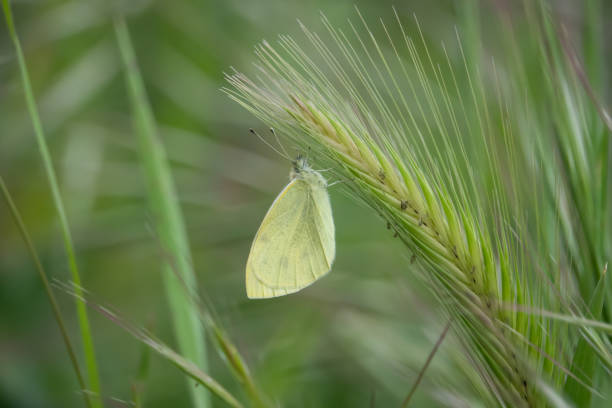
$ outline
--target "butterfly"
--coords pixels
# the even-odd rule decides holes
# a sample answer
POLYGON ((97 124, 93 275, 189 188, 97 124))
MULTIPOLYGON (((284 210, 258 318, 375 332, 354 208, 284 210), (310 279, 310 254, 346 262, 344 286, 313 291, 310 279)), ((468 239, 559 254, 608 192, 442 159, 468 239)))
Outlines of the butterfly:
POLYGON ((310 285, 330 271, 335 255, 335 231, 330 201, 327 189, 327 182, 321 174, 311 168, 303 157, 299 156, 294 162, 289 183, 276 198, 265 216, 253 241, 246 267, 246 291, 249 298, 268 298, 282 296, 296 292, 310 285))

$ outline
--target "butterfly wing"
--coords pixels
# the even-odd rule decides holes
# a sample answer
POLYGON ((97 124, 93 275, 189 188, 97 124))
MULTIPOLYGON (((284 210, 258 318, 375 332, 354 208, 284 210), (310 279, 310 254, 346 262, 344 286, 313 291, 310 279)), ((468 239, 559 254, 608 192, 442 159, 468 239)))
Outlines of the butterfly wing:
POLYGON ((311 284, 330 270, 335 254, 334 226, 328 194, 324 186, 313 183, 297 178, 290 182, 275 200, 265 217, 254 239, 247 262, 246 275, 247 297, 252 298, 269 298, 293 293, 311 284))

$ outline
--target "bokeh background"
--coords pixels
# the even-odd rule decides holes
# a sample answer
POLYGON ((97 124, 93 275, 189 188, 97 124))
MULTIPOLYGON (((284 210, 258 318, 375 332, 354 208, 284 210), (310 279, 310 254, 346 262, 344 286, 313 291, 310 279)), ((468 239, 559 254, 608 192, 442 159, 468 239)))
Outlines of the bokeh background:
MULTIPOLYGON (((339 27, 348 28, 347 18, 358 21, 354 6, 375 26, 380 18, 394 25, 393 1, 297 0, 218 1, 198 0, 108 2, 88 0, 58 1, 13 1, 13 9, 72 229, 84 285, 98 300, 108 303, 137 325, 146 326, 171 345, 175 345, 160 269, 160 248, 151 224, 121 64, 112 27, 112 13, 119 9, 125 13, 157 123, 170 159, 187 225, 200 291, 251 366, 261 388, 287 406, 313 407, 334 406, 397 406, 411 386, 445 323, 437 314, 436 303, 413 272, 409 257, 375 214, 344 195, 339 187, 330 189, 337 234, 337 258, 331 275, 295 296, 260 301, 247 301, 244 284, 244 270, 250 243, 270 203, 287 182, 290 164, 247 131, 251 127, 266 135, 266 127, 222 94, 223 74, 233 67, 252 73, 253 47, 263 39, 273 41, 280 32, 305 42, 296 20, 321 33, 320 11, 339 27)), ((0 205, 0 407, 82 407, 82 399, 38 275, 4 203, 0 205)), ((49 274, 60 282, 70 280, 60 231, 26 107, 13 47, 3 21, 0 25, 0 172, 14 197, 49 274)), ((113 323, 91 311, 94 339, 101 371, 103 396, 107 406, 129 406, 130 392, 143 352, 142 346, 113 323)), ((453 41, 456 27, 465 31, 464 2, 431 0, 394 2, 399 15, 408 23, 417 15, 428 41, 453 41)), ((151 356, 144 389, 145 407, 189 406, 190 401, 183 375, 162 358, 151 356)), ((415 396, 414 406, 436 406, 445 396, 436 392, 439 383, 458 382, 453 339, 446 340, 415 396)), ((473 2, 485 37, 494 20, 489 16, 514 7, 514 1, 473 2)), ((210 374, 229 389, 241 392, 214 349, 210 348, 210 374)), ((555 2, 555 9, 575 28, 581 28, 581 2, 555 2)), ((71 296, 57 292, 76 344, 78 329, 71 296)))

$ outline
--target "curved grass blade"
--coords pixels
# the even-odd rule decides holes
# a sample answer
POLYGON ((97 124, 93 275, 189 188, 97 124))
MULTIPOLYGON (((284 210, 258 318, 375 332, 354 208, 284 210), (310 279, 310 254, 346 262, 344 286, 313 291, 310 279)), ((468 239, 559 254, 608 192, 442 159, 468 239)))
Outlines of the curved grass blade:
MULTIPOLYGON (((22 79, 25 97, 37 142, 59 220, 72 279, 80 287, 81 281, 76 259, 73 242, 66 214, 57 179, 39 115, 30 81, 24 56, 14 23, 11 7, 8 0, 2 0, 2 5, 10 37, 13 42, 22 79)), ((76 305, 81 337, 83 344, 88 377, 88 388, 93 394, 100 395, 100 383, 94 345, 89 322, 85 305, 77 299, 76 305)), ((101 408, 101 403, 94 399, 91 403, 94 408, 101 408)))
MULTIPOLYGON (((44 269, 41 263, 35 248, 21 216, 8 190, 2 177, 0 175, 0 189, 16 223, 41 279, 47 296, 51 305, 53 313, 59 328, 79 384, 82 390, 86 390, 87 386, 84 379, 79 366, 74 349, 71 342, 58 304, 44 269)), ((91 407, 92 405, 87 393, 83 392, 85 403, 87 407, 91 407)))
POLYGON ((190 299, 198 313, 201 321, 217 350, 221 353, 232 372, 236 378, 243 387, 250 400, 253 407, 262 408, 271 406, 269 399, 259 388, 254 379, 246 362, 223 328, 217 322, 214 316, 214 310, 210 304, 203 301, 197 292, 187 286, 179 274, 170 254, 163 253, 177 280, 181 283, 185 296, 190 299))
POLYGON ((218 397, 231 407, 238 408, 243 408, 242 404, 228 391, 219 383, 199 368, 191 361, 178 353, 158 339, 145 329, 137 326, 133 324, 108 307, 104 306, 93 300, 86 290, 82 288, 77 292, 76 284, 67 284, 57 281, 53 281, 55 285, 69 294, 73 296, 78 297, 86 304, 120 327, 149 348, 170 362, 178 368, 185 374, 196 382, 196 386, 201 385, 218 397))

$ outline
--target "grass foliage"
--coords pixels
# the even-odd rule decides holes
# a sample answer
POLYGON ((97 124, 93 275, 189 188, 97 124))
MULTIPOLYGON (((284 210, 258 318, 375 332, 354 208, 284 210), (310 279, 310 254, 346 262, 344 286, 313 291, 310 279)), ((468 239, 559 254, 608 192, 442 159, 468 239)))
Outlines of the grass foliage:
MULTIPOLYGON (((129 93, 133 108, 144 172, 149 192, 149 199, 163 254, 166 259, 163 273, 165 278, 167 294, 172 312, 176 334, 182 354, 202 370, 207 370, 206 345, 204 341, 203 328, 199 319, 197 309, 185 292, 197 291, 197 287, 186 230, 175 190, 174 184, 167 161, 165 150, 158 136, 155 122, 138 69, 136 56, 131 43, 129 32, 124 20, 118 19, 115 23, 115 31, 118 45, 125 68, 129 93)), ((189 386, 195 408, 205 408, 210 406, 209 395, 201 389, 189 386)))
MULTIPOLYGON (((300 23, 301 40, 285 34, 255 47, 256 62, 251 69, 233 70, 225 76, 224 93, 273 130, 260 138, 278 152, 301 151, 346 195, 351 206, 360 204, 397 239, 397 246, 381 239, 385 257, 404 259, 404 269, 361 282, 355 274, 338 275, 345 293, 315 292, 322 284, 281 300, 297 311, 287 317, 270 302, 233 303, 223 285, 233 257, 226 254, 213 266, 214 276, 198 288, 196 273, 213 251, 194 261, 194 236, 206 240, 209 249, 235 240, 226 226, 195 233, 189 221, 194 218, 181 189, 185 169, 192 167, 190 144, 161 139, 172 127, 162 122, 209 124, 214 119, 197 117, 215 106, 194 107, 181 84, 204 84, 209 80, 169 43, 161 47, 182 77, 157 76, 151 89, 123 18, 113 16, 117 64, 123 67, 134 130, 127 145, 135 157, 128 173, 140 167, 147 188, 139 199, 148 204, 154 227, 154 260, 160 265, 178 352, 149 331, 129 322, 83 289, 67 215, 9 2, 1 0, 28 110, 64 241, 72 283, 55 285, 75 298, 87 376, 85 381, 63 316, 34 242, 2 177, 0 188, 45 288, 87 407, 106 406, 101 388, 86 304, 136 339, 143 347, 129 402, 135 407, 148 406, 144 389, 151 375, 149 351, 183 371, 193 406, 272 407, 290 403, 347 405, 363 400, 367 383, 384 390, 383 404, 416 405, 420 402, 447 406, 604 407, 612 389, 612 283, 606 274, 612 248, 610 228, 610 136, 612 121, 607 111, 604 5, 600 0, 585 1, 582 26, 569 30, 557 8, 544 1, 526 2, 520 7, 489 8, 474 0, 453 4, 459 23, 442 42, 415 16, 391 8, 392 21, 378 20, 357 8, 345 24, 322 13, 320 32, 300 23), (418 312, 433 318, 429 338, 406 331, 414 318, 401 311, 390 294, 397 275, 407 276, 417 300, 426 304, 418 312), (393 370, 406 365, 406 358, 414 374, 408 381, 393 370), (155 98, 172 101, 165 110, 155 106, 155 98), (246 329, 231 325, 236 316, 243 316, 246 329), (343 387, 350 388, 352 398, 344 399, 343 387), (494 25, 482 17, 493 15, 494 25)), ((263 184, 236 171, 244 162, 250 171, 265 168, 262 154, 208 139, 203 145, 233 160, 214 176, 238 180, 257 190, 263 184)), ((200 31, 178 7, 157 17, 180 20, 181 39, 200 31)), ((198 189, 214 189, 215 178, 202 181, 197 173, 198 189)), ((111 41, 104 40, 89 55, 104 55, 111 41)), ((222 204, 218 216, 242 220, 222 204)), ((211 193, 204 202, 211 207, 223 200, 211 193)), ((350 220, 367 229, 368 219, 350 220)), ((339 255, 347 247, 339 236, 339 255)), ((174 130, 178 140, 188 132, 174 130)), ((333 269, 348 268, 339 260, 333 269)), ((76 64, 93 69, 95 64, 76 64)))
POLYGON ((568 337, 566 327, 537 315, 526 315, 520 307, 601 316, 607 289, 603 251, 609 247, 609 233, 594 221, 606 219, 607 203, 597 206, 607 194, 607 162, 595 167, 589 163, 606 161, 608 129, 603 131, 594 103, 585 99, 585 91, 567 59, 568 52, 546 9, 530 9, 537 57, 542 65, 541 82, 531 87, 521 76, 501 78, 495 63, 480 64, 467 61, 460 34, 454 47, 460 50, 451 60, 445 44, 432 52, 416 19, 410 23, 413 33, 398 18, 401 42, 394 41, 388 26, 381 23, 386 38, 378 40, 358 10, 359 28, 349 21, 348 35, 323 17, 327 39, 301 26, 310 43, 308 52, 288 36, 281 36, 276 47, 265 42, 257 48, 256 80, 238 72, 228 75, 230 97, 313 156, 320 167, 330 167, 352 196, 363 201, 395 231, 415 257, 422 273, 454 322, 453 328, 490 395, 481 396, 507 406, 544 406, 549 402, 548 386, 561 390, 580 407, 597 391, 592 388, 597 356, 593 343, 609 351, 607 338, 591 332, 592 344, 583 332, 568 337), (548 106, 518 105, 528 92, 538 92, 548 96, 548 106), (569 257, 569 265, 549 258, 551 248, 557 255, 569 257), (546 220, 541 212, 557 209, 554 220, 546 220), (564 222, 568 230, 562 243, 557 235, 564 222), (574 207, 578 222, 562 211, 574 207), (548 197, 537 189, 548 181, 548 197), (550 221, 553 233, 544 230, 550 221), (551 247, 539 245, 549 239, 551 247))
MULTIPOLYGON (((10 38, 14 44, 28 110, 47 179, 49 184, 54 205, 56 210, 60 225, 69 268, 72 280, 80 287, 81 280, 76 258, 73 241, 66 213, 57 178, 49 151, 29 77, 27 67, 13 19, 11 7, 8 0, 3 0, 2 5, 10 38)), ((85 304, 77 299, 76 308, 79 321, 80 333, 85 357, 88 379, 88 390, 92 392, 95 397, 88 400, 92 407, 97 408, 102 406, 99 399, 100 391, 100 382, 92 334, 85 304)), ((79 370, 77 376, 80 377, 79 370)), ((53 304, 53 298, 50 299, 53 304)))

